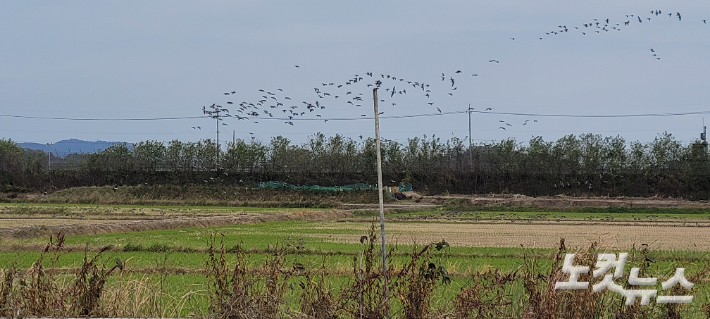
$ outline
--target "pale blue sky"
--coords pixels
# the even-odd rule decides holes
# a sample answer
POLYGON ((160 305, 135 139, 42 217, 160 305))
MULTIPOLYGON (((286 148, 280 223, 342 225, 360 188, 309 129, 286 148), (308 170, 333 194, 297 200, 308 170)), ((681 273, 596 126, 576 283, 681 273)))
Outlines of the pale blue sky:
MULTIPOLYGON (((0 1, 0 115, 87 118, 137 118, 202 116, 201 106, 219 103, 237 114, 226 102, 259 101, 262 90, 277 92, 285 107, 318 100, 327 107, 303 118, 358 118, 362 113, 372 117, 371 90, 360 83, 340 89, 364 94, 361 108, 345 103, 343 91, 339 100, 333 99, 338 89, 320 83, 343 83, 356 74, 387 74, 408 80, 431 83, 430 99, 400 81, 409 93, 391 98, 384 89, 398 84, 386 82, 379 95, 388 95, 380 110, 387 116, 434 113, 464 111, 469 104, 478 111, 490 107, 493 112, 597 115, 710 111, 710 24, 710 2, 706 1, 557 1, 270 1, 61 1, 0 1), (622 30, 596 33, 597 27, 584 28, 582 24, 608 19, 612 29, 618 22, 622 30), (313 88, 317 87, 333 95, 319 100, 313 88), (561 25, 569 31, 547 36, 561 25), (451 91, 450 76, 455 77, 457 90, 451 91), (222 92, 235 90, 237 95, 224 96, 222 92), (662 15, 651 14, 650 10, 661 10, 662 15)), ((597 133, 647 142, 665 130, 686 143, 699 137, 703 115, 668 117, 592 119, 473 114, 473 142, 497 140, 513 137, 524 143, 536 135, 552 141, 566 134, 597 133)), ((17 141, 47 143, 69 138, 135 142, 149 139, 194 141, 214 137, 214 122, 207 119, 152 121, 73 121, 0 117, 0 137, 17 141)), ((374 121, 294 121, 293 127, 279 120, 238 121, 229 117, 222 139, 254 137, 266 143, 275 135, 283 135, 300 144, 312 133, 340 134, 357 139, 374 135, 374 121)), ((443 139, 468 136, 468 117, 464 114, 404 119, 383 118, 382 137, 403 142, 409 137, 435 134, 443 139)), ((276 118, 287 115, 264 105, 276 118)))

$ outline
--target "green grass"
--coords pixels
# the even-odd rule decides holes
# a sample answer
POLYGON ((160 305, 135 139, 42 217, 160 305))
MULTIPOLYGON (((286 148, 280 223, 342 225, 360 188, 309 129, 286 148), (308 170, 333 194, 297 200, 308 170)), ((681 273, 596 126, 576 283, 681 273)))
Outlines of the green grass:
MULTIPOLYGON (((202 228, 192 228, 77 236, 67 238, 65 244, 73 247, 74 251, 60 258, 59 267, 74 267, 80 263, 83 258, 83 246, 87 245, 94 250, 106 246, 112 246, 112 250, 104 254, 109 262, 115 256, 124 260, 133 257, 130 263, 132 267, 141 268, 157 267, 157 261, 162 261, 167 253, 167 263, 170 267, 199 268, 204 265, 208 240, 214 235, 217 241, 222 241, 227 250, 238 245, 250 252, 252 261, 256 263, 277 244, 284 246, 298 258, 320 260, 320 256, 326 255, 330 266, 334 269, 348 269, 353 257, 367 245, 338 242, 327 239, 329 235, 339 234, 352 235, 354 239, 366 234, 368 223, 356 223, 354 227, 346 229, 321 229, 328 222, 296 221, 282 221, 253 224, 247 224, 202 228)), ((434 254, 441 258, 446 257, 450 268, 460 273, 466 273, 490 267, 509 271, 520 265, 524 256, 550 260, 554 255, 555 249, 529 249, 518 247, 462 247, 458 246, 434 254)), ((661 268, 676 261, 694 261, 710 260, 710 252, 688 251, 652 251, 649 256, 657 262, 661 268)), ((29 251, 0 251, 0 267, 6 268, 16 259, 21 267, 28 266, 37 259, 38 253, 29 251)), ((413 247, 409 245, 391 246, 393 258, 398 262, 404 262, 413 247)), ((10 247, 14 244, 32 244, 39 246, 46 242, 46 239, 4 241, 5 247, 10 247)))
MULTIPOLYGON (((285 257, 285 265, 289 266, 296 262, 302 263, 309 270, 320 270, 325 255, 325 268, 331 273, 326 279, 335 294, 347 282, 352 280, 353 257, 367 245, 328 241, 327 236, 334 234, 351 235, 355 238, 367 233, 369 223, 359 222, 348 228, 323 228, 330 222, 298 221, 274 222, 213 227, 106 234, 69 237, 65 242, 75 250, 61 255, 54 266, 62 268, 79 268, 84 258, 83 245, 88 244, 92 249, 113 244, 114 249, 104 253, 98 261, 111 268, 115 257, 127 262, 127 270, 138 272, 125 274, 124 278, 143 278, 154 288, 163 286, 163 294, 159 295, 158 303, 162 306, 177 311, 177 316, 186 317, 193 313, 206 313, 209 302, 206 294, 207 280, 204 274, 196 272, 205 270, 208 256, 205 250, 211 235, 215 235, 217 244, 221 239, 227 249, 238 245, 248 250, 247 261, 251 269, 261 265, 275 244, 292 245, 291 253, 285 257), (185 305, 175 309, 176 300, 183 300, 185 305), (189 272, 184 274, 174 274, 176 269, 189 272), (305 249, 297 250, 293 247, 302 245, 305 249)), ((473 275, 477 272, 497 269, 505 273, 515 271, 525 262, 523 256, 535 257, 543 274, 549 272, 556 249, 528 249, 517 247, 504 248, 484 247, 452 247, 439 252, 432 249, 430 255, 433 261, 440 262, 453 274, 451 285, 437 285, 433 293, 432 309, 450 309, 451 302, 462 287, 470 286, 473 275)), ((649 272, 663 281, 671 276, 677 267, 685 267, 688 276, 707 266, 706 261, 710 261, 710 252, 660 251, 650 251, 649 258, 657 260, 649 267, 649 272)), ((0 268, 9 269, 15 262, 18 269, 26 269, 39 259, 39 251, 0 251, 0 268)), ((409 262, 413 246, 400 245, 392 248, 390 258, 396 268, 409 262)), ((295 276, 290 282, 295 286, 286 293, 286 306, 290 309, 298 309, 298 296, 302 292, 297 284, 303 279, 295 276)), ((508 287, 507 293, 513 301, 522 300, 525 296, 521 280, 517 280, 508 287)), ((696 298, 695 305, 706 303, 709 292, 707 285, 698 285, 699 289, 692 293, 696 298)), ((642 260, 640 252, 626 251, 635 254, 626 265, 626 270, 639 265, 642 260)), ((43 244, 47 239, 13 240, 4 244, 43 244)), ((117 285, 121 279, 117 276, 112 276, 106 285, 117 285)), ((51 265, 52 254, 47 254, 43 263, 46 268, 51 265)), ((227 253, 227 263, 233 266, 235 255, 227 253)))

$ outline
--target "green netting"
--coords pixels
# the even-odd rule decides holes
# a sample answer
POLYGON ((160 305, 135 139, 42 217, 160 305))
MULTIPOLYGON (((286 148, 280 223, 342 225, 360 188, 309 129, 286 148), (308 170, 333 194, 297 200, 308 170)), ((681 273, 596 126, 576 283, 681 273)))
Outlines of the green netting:
MULTIPOLYGON (((257 188, 282 188, 306 190, 318 190, 335 191, 358 190, 377 190, 377 186, 373 185, 362 183, 351 184, 342 186, 333 186, 329 187, 316 185, 308 186, 298 186, 279 181, 269 181, 267 182, 263 182, 257 183, 257 188)), ((399 191, 411 191, 412 189, 411 184, 407 184, 399 186, 399 191)))

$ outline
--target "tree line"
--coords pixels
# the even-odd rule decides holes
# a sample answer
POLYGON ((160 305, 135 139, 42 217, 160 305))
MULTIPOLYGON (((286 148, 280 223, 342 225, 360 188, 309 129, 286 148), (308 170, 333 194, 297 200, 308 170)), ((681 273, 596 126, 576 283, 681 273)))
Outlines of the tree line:
MULTIPOLYGON (((508 139, 493 143, 468 146, 465 140, 453 137, 445 141, 435 136, 412 137, 404 144, 384 139, 381 146, 384 184, 390 186, 411 182, 415 189, 432 194, 451 193, 518 193, 533 196, 564 194, 574 196, 667 196, 701 199, 710 197, 710 164, 707 151, 707 144, 699 141, 684 144, 665 132, 646 144, 636 141, 629 143, 621 136, 602 136, 597 134, 567 135, 555 141, 546 141, 541 137, 534 137, 526 143, 508 139)), ((0 187, 6 191, 20 190, 45 191, 59 188, 98 185, 177 184, 212 184, 219 183, 253 185, 259 181, 276 180, 299 185, 335 186, 361 182, 376 184, 376 155, 375 140, 371 138, 358 141, 339 135, 327 137, 317 132, 304 143, 299 145, 282 136, 273 137, 269 143, 238 139, 221 149, 211 140, 184 142, 177 140, 166 142, 150 140, 129 145, 118 144, 92 154, 74 154, 60 159, 41 151, 25 150, 10 140, 0 139, 0 187)))

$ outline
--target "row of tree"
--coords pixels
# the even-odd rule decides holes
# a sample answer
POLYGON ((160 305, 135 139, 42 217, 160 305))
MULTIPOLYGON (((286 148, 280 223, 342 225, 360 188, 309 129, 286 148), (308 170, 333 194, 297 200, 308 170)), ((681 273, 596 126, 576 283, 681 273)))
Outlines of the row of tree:
MULTIPOLYGON (((536 136, 526 144, 510 139, 491 144, 478 144, 471 147, 456 137, 443 141, 436 136, 410 139, 404 144, 386 140, 382 142, 383 173, 387 184, 412 183, 416 189, 437 193, 449 192, 464 193, 515 192, 534 196, 561 194, 578 195, 645 196, 658 194, 694 198, 707 198, 710 191, 710 166, 706 144, 695 142, 684 145, 669 134, 661 134, 649 143, 628 142, 620 136, 606 137, 597 134, 567 135, 555 141, 546 141, 536 136)), ((338 135, 329 137, 317 132, 304 144, 298 145, 281 136, 275 137, 267 144, 256 141, 235 140, 221 150, 213 141, 185 142, 174 140, 167 143, 149 140, 131 145, 119 144, 93 154, 72 154, 71 160, 55 158, 40 151, 25 150, 9 140, 0 140, 0 185, 6 189, 19 188, 39 190, 43 189, 89 185, 154 183, 252 183, 268 180, 278 180, 294 184, 340 185, 359 182, 376 183, 376 151, 374 138, 358 141, 338 135)))

